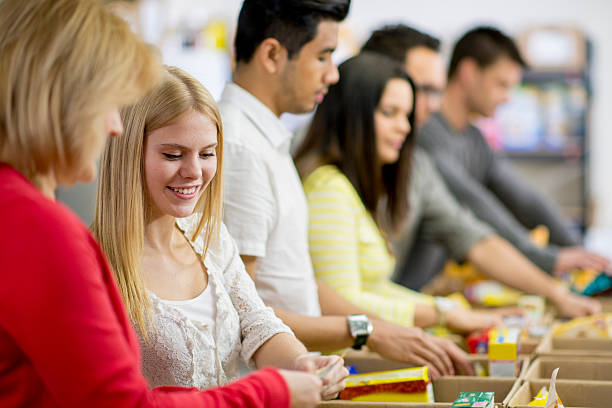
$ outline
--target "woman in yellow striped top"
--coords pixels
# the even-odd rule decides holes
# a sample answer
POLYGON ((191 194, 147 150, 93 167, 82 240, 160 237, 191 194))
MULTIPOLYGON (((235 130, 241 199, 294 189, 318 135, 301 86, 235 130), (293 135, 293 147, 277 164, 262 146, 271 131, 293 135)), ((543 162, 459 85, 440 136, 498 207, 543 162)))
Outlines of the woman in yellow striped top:
POLYGON ((363 53, 348 60, 339 67, 341 81, 331 87, 328 95, 318 109, 305 139, 296 156, 296 164, 304 180, 304 188, 308 198, 310 251, 316 276, 354 303, 386 320, 399 324, 426 327, 437 324, 445 324, 458 332, 484 328, 500 323, 500 315, 496 313, 444 308, 434 302, 434 298, 413 291, 390 281, 395 262, 386 237, 399 232, 408 214, 408 191, 413 141, 412 125, 414 116, 414 85, 400 65, 383 56, 367 53, 363 53))

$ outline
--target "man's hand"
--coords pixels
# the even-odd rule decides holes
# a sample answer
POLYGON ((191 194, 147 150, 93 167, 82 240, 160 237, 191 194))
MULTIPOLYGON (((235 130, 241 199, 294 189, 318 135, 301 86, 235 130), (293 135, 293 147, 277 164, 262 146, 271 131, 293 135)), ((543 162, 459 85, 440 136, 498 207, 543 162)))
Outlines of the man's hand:
POLYGON ((602 256, 588 251, 581 247, 568 247, 560 249, 557 256, 557 260, 554 271, 555 275, 558 276, 562 273, 570 271, 577 268, 592 269, 599 271, 607 271, 610 266, 610 260, 602 256))
MULTIPOLYGON (((447 345, 435 340, 435 337, 424 333, 422 329, 417 327, 407 327, 401 326, 381 320, 373 320, 374 329, 368 340, 367 345, 369 349, 388 359, 407 363, 413 365, 428 366, 432 379, 436 379, 443 375, 454 375, 454 368, 452 359, 447 350, 447 345)), ((459 358, 460 354, 456 352, 455 356, 459 358)))

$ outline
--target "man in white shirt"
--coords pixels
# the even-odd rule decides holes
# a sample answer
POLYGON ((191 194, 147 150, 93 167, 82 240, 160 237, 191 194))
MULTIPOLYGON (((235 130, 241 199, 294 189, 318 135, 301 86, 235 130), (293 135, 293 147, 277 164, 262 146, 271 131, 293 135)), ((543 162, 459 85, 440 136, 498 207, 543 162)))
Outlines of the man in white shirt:
POLYGON ((451 343, 425 334, 419 328, 398 326, 372 317, 371 323, 364 312, 315 279, 308 249, 308 216, 306 199, 289 151, 292 135, 278 119, 283 112, 303 113, 312 111, 323 99, 329 86, 338 81, 338 71, 330 56, 337 46, 338 26, 348 12, 350 0, 245 0, 239 16, 235 42, 236 65, 232 83, 227 85, 219 102, 224 126, 224 221, 235 240, 248 272, 252 276, 261 297, 310 349, 335 350, 353 345, 356 349, 364 345, 386 357, 410 363, 428 365, 434 378, 440 375, 454 373, 453 362, 464 371, 471 372, 464 353, 451 343))

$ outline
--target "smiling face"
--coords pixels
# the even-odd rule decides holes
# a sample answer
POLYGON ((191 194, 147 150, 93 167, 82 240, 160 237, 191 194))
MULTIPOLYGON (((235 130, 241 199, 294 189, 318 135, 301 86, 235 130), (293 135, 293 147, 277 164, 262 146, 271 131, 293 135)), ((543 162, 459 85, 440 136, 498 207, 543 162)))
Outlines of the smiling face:
POLYGON ((413 98, 412 89, 409 83, 403 79, 395 78, 388 81, 385 87, 384 91, 374 114, 377 153, 381 164, 390 164, 396 162, 399 157, 400 151, 407 136, 411 129, 409 118, 413 108, 413 98))
POLYGON ((292 59, 288 60, 281 75, 281 112, 297 113, 295 114, 311 112, 317 104, 322 102, 329 86, 337 82, 339 78, 337 66, 332 60, 332 53, 338 44, 338 23, 330 20, 324 20, 319 23, 315 38, 304 45, 292 59))
POLYGON ((205 115, 190 109, 181 115, 168 125, 153 131, 147 135, 144 154, 145 180, 150 201, 148 205, 153 217, 165 215, 181 218, 192 214, 198 201, 216 173, 217 165, 217 130, 215 124, 205 115))

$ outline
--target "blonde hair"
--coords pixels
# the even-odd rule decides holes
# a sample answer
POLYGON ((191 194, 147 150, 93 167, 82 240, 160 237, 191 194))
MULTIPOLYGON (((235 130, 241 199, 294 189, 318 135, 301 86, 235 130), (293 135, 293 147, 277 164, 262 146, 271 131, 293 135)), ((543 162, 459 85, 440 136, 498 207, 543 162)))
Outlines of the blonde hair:
POLYGON ((222 124, 217 106, 209 92, 195 79, 180 69, 167 66, 164 78, 159 86, 134 105, 121 110, 121 117, 124 124, 124 136, 108 140, 100 162, 96 207, 92 231, 98 239, 113 267, 124 302, 133 321, 145 339, 151 322, 150 301, 146 292, 140 268, 143 246, 145 225, 147 221, 147 209, 150 205, 145 183, 144 164, 144 153, 145 139, 150 132, 169 125, 180 115, 192 109, 207 116, 216 126, 218 138, 216 150, 217 162, 216 176, 212 180, 196 206, 195 211, 202 213, 199 224, 191 239, 195 240, 204 229, 204 258, 211 241, 217 239, 222 215, 222 124))
POLYGON ((28 178, 51 173, 59 180, 73 180, 75 172, 90 156, 82 154, 96 146, 100 149, 105 136, 102 132, 104 116, 110 109, 134 102, 155 85, 160 74, 160 65, 149 47, 132 32, 123 20, 104 8, 97 0, 1 0, 0 5, 0 161, 9 163, 28 178))

